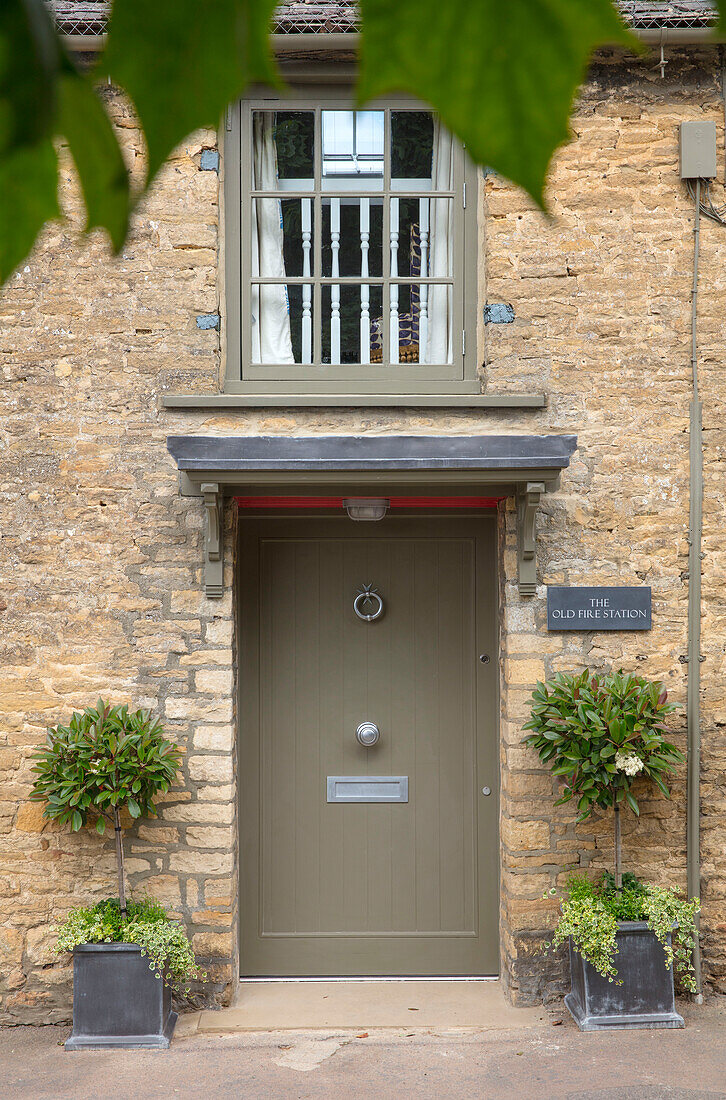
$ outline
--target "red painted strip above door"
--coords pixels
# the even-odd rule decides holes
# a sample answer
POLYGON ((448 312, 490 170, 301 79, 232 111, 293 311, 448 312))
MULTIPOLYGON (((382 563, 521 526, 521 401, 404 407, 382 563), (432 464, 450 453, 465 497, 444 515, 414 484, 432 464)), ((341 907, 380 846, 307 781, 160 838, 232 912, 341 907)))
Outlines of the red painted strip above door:
MULTIPOLYGON (((275 496, 261 496, 257 497, 237 496, 235 499, 240 509, 343 509, 343 497, 275 496)), ((494 509, 502 497, 478 497, 470 496, 434 497, 428 496, 404 497, 388 497, 391 509, 431 508, 444 510, 465 508, 494 509)))

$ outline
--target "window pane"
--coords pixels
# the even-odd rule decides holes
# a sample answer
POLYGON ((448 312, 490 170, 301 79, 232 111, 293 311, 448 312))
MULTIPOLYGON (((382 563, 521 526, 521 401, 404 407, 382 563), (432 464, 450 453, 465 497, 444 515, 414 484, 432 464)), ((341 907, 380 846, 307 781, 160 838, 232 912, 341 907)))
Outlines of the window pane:
POLYGON ((339 364, 381 363, 382 286, 378 285, 342 285, 335 284, 322 286, 322 363, 339 364))
POLYGON ((367 189, 380 190, 383 184, 385 142, 384 137, 384 111, 349 111, 329 110, 322 112, 322 168, 323 188, 327 190, 367 189))
POLYGON ((356 152, 361 157, 369 157, 378 161, 382 159, 384 151, 384 113, 380 111, 360 111, 355 113, 356 127, 356 152))
POLYGON ((354 277, 380 277, 382 273, 382 199, 361 196, 346 198, 324 198, 322 206, 322 272, 325 277, 349 276, 354 277))
POLYGON ((310 112, 287 112, 257 111, 253 114, 253 153, 252 160, 253 190, 312 190, 314 185, 314 114, 310 112))
POLYGON ((252 220, 250 238, 252 275, 259 275, 269 277, 299 276, 310 277, 313 272, 313 235, 314 203, 312 197, 299 199, 258 198, 252 200, 252 220))
POLYGON ((312 323, 313 289, 311 284, 286 284, 251 285, 252 362, 258 364, 278 364, 311 363, 313 356, 312 323))
MULTIPOLYGON (((434 125, 431 113, 418 111, 394 111, 391 115, 391 172, 392 180, 401 179, 409 181, 417 179, 430 181, 432 176, 432 160, 434 144, 434 125)), ((415 190, 410 184, 406 189, 415 190)))
POLYGON ((354 111, 322 111, 322 140, 324 168, 324 172, 332 167, 331 163, 335 157, 351 161, 355 154, 354 111))
POLYGON ((453 216, 452 199, 434 199, 427 196, 420 198, 392 198, 390 206, 390 227, 389 238, 391 274, 395 276, 450 278, 453 274, 453 216))
POLYGON ((389 324, 391 359, 392 363, 426 363, 447 364, 452 362, 452 339, 451 286, 438 284, 392 284, 390 288, 390 311, 389 324))

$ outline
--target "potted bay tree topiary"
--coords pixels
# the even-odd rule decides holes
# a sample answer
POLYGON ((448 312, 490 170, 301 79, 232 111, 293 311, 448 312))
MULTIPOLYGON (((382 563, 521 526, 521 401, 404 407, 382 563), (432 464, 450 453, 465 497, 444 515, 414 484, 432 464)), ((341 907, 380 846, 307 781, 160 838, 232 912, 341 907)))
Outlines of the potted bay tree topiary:
POLYGON ((626 805, 636 816, 641 812, 632 786, 637 777, 650 779, 667 798, 670 794, 664 778, 685 759, 681 751, 667 739, 666 717, 675 710, 662 683, 626 673, 600 674, 586 669, 580 673, 560 673, 547 683, 538 683, 531 699, 531 716, 524 728, 531 731, 524 740, 561 781, 564 788, 556 806, 576 799, 579 823, 598 810, 614 812, 614 870, 594 882, 584 875, 571 875, 551 947, 569 940, 572 987, 564 1002, 582 1030, 645 1027, 683 1027, 683 1019, 675 1009, 673 973, 674 965, 687 989, 695 989, 691 958, 695 943, 698 899, 684 900, 677 891, 641 882, 632 874, 622 874, 621 807, 626 805))
POLYGON ((35 755, 35 780, 31 798, 45 803, 44 816, 78 831, 92 821, 101 836, 109 826, 114 831, 119 898, 110 898, 88 907, 73 909, 58 930, 57 952, 73 951, 74 968, 73 1031, 65 1046, 71 1050, 93 1047, 168 1047, 177 1017, 171 1007, 171 986, 199 976, 186 931, 153 899, 127 900, 125 885, 122 810, 134 818, 155 814, 154 797, 170 788, 180 767, 181 751, 165 738, 161 727, 148 710, 131 711, 99 700, 96 706, 73 714, 68 725, 49 728, 47 742, 35 755))

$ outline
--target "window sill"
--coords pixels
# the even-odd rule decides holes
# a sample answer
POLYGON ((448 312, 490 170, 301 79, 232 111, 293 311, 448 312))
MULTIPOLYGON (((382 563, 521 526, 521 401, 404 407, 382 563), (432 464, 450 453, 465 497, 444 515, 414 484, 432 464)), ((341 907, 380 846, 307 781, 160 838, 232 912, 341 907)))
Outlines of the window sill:
POLYGON ((284 408, 305 407, 337 407, 360 408, 372 407, 487 408, 525 408, 534 409, 546 407, 546 395, 541 393, 465 394, 298 394, 217 393, 213 394, 163 394, 161 401, 163 407, 170 409, 255 408, 270 407, 284 408))

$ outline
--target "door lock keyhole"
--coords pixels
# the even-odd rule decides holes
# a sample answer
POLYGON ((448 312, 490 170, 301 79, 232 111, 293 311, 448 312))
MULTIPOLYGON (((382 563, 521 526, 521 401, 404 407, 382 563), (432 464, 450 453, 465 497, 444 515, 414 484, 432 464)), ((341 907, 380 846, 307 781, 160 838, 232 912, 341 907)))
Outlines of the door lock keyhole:
POLYGON ((480 662, 484 664, 488 664, 490 661, 490 656, 487 654, 480 654, 479 657, 480 662))

